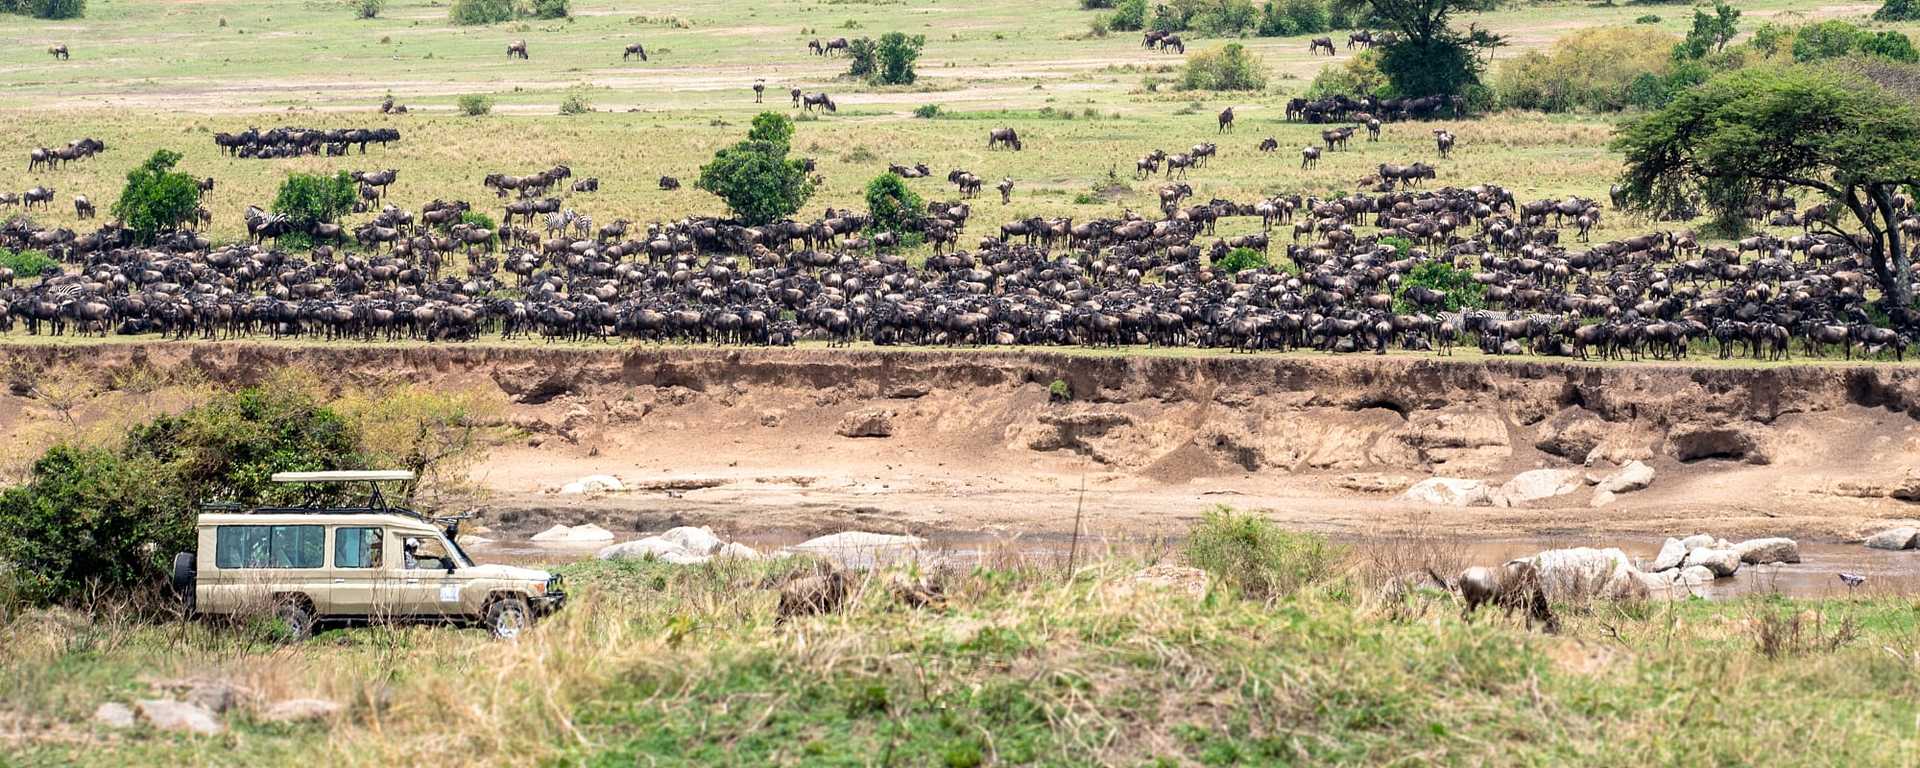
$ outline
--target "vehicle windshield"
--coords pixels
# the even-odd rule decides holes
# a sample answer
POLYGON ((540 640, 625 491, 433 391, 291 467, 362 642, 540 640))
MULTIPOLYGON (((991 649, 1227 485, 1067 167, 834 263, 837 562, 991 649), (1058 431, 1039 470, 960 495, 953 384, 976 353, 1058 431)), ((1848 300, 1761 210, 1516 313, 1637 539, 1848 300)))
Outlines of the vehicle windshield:
POLYGON ((443 543, 448 553, 455 558, 457 566, 461 568, 472 567, 474 563, 473 559, 459 546, 456 539, 442 535, 440 539, 443 543))

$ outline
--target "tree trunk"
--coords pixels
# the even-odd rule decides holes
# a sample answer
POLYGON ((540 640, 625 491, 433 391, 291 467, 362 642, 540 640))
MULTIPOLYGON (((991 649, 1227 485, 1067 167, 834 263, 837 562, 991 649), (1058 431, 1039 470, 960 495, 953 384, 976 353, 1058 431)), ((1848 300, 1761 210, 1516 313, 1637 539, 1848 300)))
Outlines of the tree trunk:
MULTIPOLYGON (((1876 266, 1876 272, 1880 273, 1882 291, 1891 316, 1902 319, 1913 306, 1910 260, 1904 246, 1897 210, 1893 203, 1893 192, 1887 185, 1874 185, 1869 188, 1873 203, 1886 225, 1884 243, 1885 251, 1875 255, 1876 261, 1885 260, 1876 266)), ((1881 245, 1881 239, 1876 235, 1876 248, 1881 245)))

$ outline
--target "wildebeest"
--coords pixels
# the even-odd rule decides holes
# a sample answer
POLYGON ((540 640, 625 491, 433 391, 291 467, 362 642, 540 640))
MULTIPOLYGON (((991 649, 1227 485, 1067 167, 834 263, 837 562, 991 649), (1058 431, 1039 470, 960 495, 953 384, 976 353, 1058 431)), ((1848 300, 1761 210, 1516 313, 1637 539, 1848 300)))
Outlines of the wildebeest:
POLYGON ((1277 150, 1279 143, 1274 137, 1267 137, 1260 142, 1258 146, 1258 151, 1263 152, 1272 152, 1277 150))
POLYGON ((55 195, 55 190, 42 186, 36 186, 22 193, 23 208, 30 209, 37 204, 44 208, 49 207, 51 201, 55 195))
POLYGON ((677 178, 670 176, 661 176, 658 181, 658 186, 660 190, 667 191, 678 190, 681 186, 680 182, 677 178))
POLYGON ((1437 129, 1433 130, 1437 150, 1441 158, 1445 159, 1449 157, 1455 142, 1455 136, 1451 132, 1444 129, 1437 129))
POLYGON ((1319 37, 1310 41, 1310 54, 1316 54, 1322 50, 1324 50, 1328 56, 1338 56, 1331 37, 1319 37))
POLYGON ((830 56, 836 51, 849 51, 849 41, 844 36, 824 42, 817 39, 809 41, 809 52, 815 55, 830 56))
POLYGON ((1010 194, 1014 187, 1014 182, 1013 178, 1009 176, 1002 179, 995 187, 1000 193, 1003 205, 1010 203, 1010 194))
POLYGON ((84 219, 90 219, 95 217, 95 206, 86 195, 75 195, 73 202, 77 218, 84 219))
POLYGON ((992 149, 998 146, 1004 146, 1015 151, 1021 150, 1023 146, 1017 133, 1012 127, 995 128, 990 131, 988 148, 992 149))
POLYGON ((1319 147, 1308 146, 1301 150, 1302 162, 1301 168, 1304 170, 1312 167, 1316 167, 1321 155, 1321 151, 1319 147))
POLYGON ((70 58, 69 50, 66 44, 62 43, 56 43, 48 48, 48 53, 58 60, 66 60, 70 58))
POLYGON ((817 106, 830 113, 837 113, 837 106, 826 92, 806 94, 801 97, 800 104, 804 110, 810 112, 817 106))
POLYGON ((1158 42, 1158 49, 1162 51, 1172 51, 1181 54, 1185 53, 1184 43, 1181 37, 1176 34, 1169 34, 1162 37, 1158 42))
POLYGON ((1370 31, 1366 30, 1360 30, 1349 34, 1347 48, 1352 49, 1357 45, 1363 47, 1371 48, 1375 42, 1374 37, 1370 31))
POLYGON ((1226 132, 1232 128, 1235 118, 1233 107, 1229 106, 1218 114, 1218 128, 1217 132, 1222 133, 1226 132))
POLYGON ((571 190, 576 193, 591 193, 599 191, 599 181, 597 177, 588 177, 575 182, 571 187, 571 190))
POLYGON ((517 58, 525 60, 529 58, 527 45, 524 40, 515 40, 507 45, 507 55, 511 58, 517 58))
POLYGON ((1547 599, 1538 566, 1530 560, 1516 559, 1496 568, 1476 566, 1461 572, 1458 582, 1463 603, 1462 618, 1470 619, 1475 611, 1483 605, 1493 605, 1501 608, 1510 615, 1515 609, 1524 611, 1530 628, 1537 621, 1550 633, 1558 631, 1559 625, 1547 599))
POLYGON ((635 42, 627 45, 624 50, 623 55, 623 62, 636 55, 644 62, 649 61, 645 46, 641 43, 635 42))
POLYGON ((764 82, 756 81, 752 86, 755 96, 755 103, 762 103, 765 89, 766 89, 764 82))

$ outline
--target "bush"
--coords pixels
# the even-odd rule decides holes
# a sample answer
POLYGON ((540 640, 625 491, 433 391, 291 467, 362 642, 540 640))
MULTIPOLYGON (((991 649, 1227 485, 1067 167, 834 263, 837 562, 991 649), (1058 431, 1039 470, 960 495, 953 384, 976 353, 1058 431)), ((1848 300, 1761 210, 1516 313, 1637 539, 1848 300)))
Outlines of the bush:
POLYGON ((1920 0, 1885 0, 1883 6, 1874 13, 1872 19, 1879 21, 1909 21, 1920 20, 1920 0))
POLYGON ((1334 576, 1342 551, 1318 534, 1288 532, 1258 515, 1237 513, 1227 507, 1218 507, 1206 513, 1190 532, 1185 548, 1186 559, 1190 565, 1206 571, 1219 583, 1247 597, 1262 600, 1283 597, 1334 576))
POLYGON ((492 96, 477 94, 460 95, 457 100, 457 109, 463 114, 470 116, 481 116, 489 114, 494 105, 494 100, 492 96))
POLYGON ((1089 36, 1095 38, 1103 38, 1109 35, 1111 28, 1111 24, 1109 16, 1105 15, 1101 15, 1093 17, 1089 24, 1089 36))
POLYGON ((114 594, 162 583, 174 553, 194 549, 194 518, 201 501, 223 500, 248 505, 295 501, 295 489, 269 483, 274 472, 343 469, 363 466, 355 433, 341 417, 300 392, 262 387, 224 395, 175 416, 164 416, 132 429, 120 446, 112 448, 53 447, 33 464, 26 484, 0 492, 0 561, 12 563, 24 597, 35 603, 74 603, 91 596, 96 587, 114 594))
POLYGON ((1092 10, 1109 9, 1115 6, 1113 0, 1080 0, 1080 7, 1085 10, 1092 10))
POLYGON ((1239 43, 1230 43, 1215 51, 1198 52, 1189 56, 1181 84, 1182 88, 1192 90, 1231 91, 1259 91, 1265 88, 1268 77, 1260 60, 1239 43))
POLYGON ((560 115, 577 115, 593 112, 592 103, 588 94, 584 88, 577 87, 570 90, 560 103, 558 109, 560 115))
POLYGON ((355 9, 357 17, 363 19, 374 19, 385 9, 386 0, 356 0, 355 9))
POLYGON ((1344 62, 1325 65, 1310 84, 1304 96, 1310 99, 1317 99, 1337 95, 1358 96, 1386 94, 1389 84, 1385 74, 1378 68, 1378 55, 1369 49, 1344 62))
POLYGON ((1555 42, 1546 53, 1531 51, 1505 61, 1493 79, 1500 103, 1510 108, 1560 112, 1578 110, 1617 111, 1630 105, 1629 90, 1643 76, 1664 77, 1672 62, 1670 52, 1678 41, 1675 36, 1652 29, 1629 27, 1606 27, 1578 31, 1555 42))
POLYGON ((1322 0, 1270 0, 1263 9, 1262 21, 1260 33, 1267 36, 1286 36, 1325 33, 1333 28, 1332 17, 1327 3, 1322 0))
POLYGON ((1211 36, 1232 36, 1257 29, 1262 16, 1249 0, 1220 0, 1193 14, 1188 23, 1189 27, 1203 34, 1211 36))
POLYGON ((111 212, 133 231, 141 242, 150 242, 160 233, 173 230, 196 215, 201 192, 195 179, 184 173, 172 170, 182 156, 178 153, 163 149, 155 152, 148 161, 127 174, 127 181, 111 212))
POLYGON ((86 0, 0 0, 0 13, 8 13, 31 16, 42 19, 56 20, 80 18, 85 15, 86 0))
POLYGON ((913 114, 916 118, 927 119, 935 119, 942 116, 942 108, 937 104, 926 104, 918 107, 914 110, 913 114))
MULTIPOLYGON (((1396 310, 1404 314, 1411 314, 1419 309, 1397 299, 1408 289, 1417 285, 1446 294, 1445 310, 1454 311, 1470 308, 1484 308, 1486 304, 1486 286, 1473 281, 1471 271, 1455 268, 1447 263, 1436 261, 1427 261, 1413 267, 1408 273, 1396 295, 1396 310)), ((1403 254, 1407 245, 1403 245, 1403 254)))
POLYGON ((1885 30, 1880 32, 1867 35, 1860 40, 1859 49, 1862 53, 1904 63, 1913 63, 1920 60, 1920 52, 1917 52, 1911 40, 1903 33, 1893 30, 1885 30))
POLYGON ((1796 31, 1792 47, 1793 58, 1799 62, 1808 62, 1841 57, 1846 55, 1857 48, 1864 34, 1859 28, 1845 21, 1832 20, 1803 26, 1796 31))
POLYGON ((1662 21, 1661 17, 1655 14, 1648 14, 1635 18, 1635 24, 1657 24, 1662 21))
POLYGON ((812 193, 813 187, 800 163, 787 159, 788 143, 768 139, 792 134, 791 122, 785 115, 769 112, 755 118, 753 131, 748 139, 716 153, 713 160, 701 168, 696 187, 714 194, 726 202, 733 215, 752 227, 767 224, 794 213, 812 193))
POLYGON ((1147 7, 1147 0, 1118 0, 1114 12, 1109 18, 1109 25, 1113 30, 1124 31, 1138 31, 1143 29, 1146 21, 1147 7))
POLYGON ((476 25, 495 24, 511 20, 514 16, 514 9, 510 0, 454 0, 449 7, 449 20, 456 25, 476 25))
POLYGON ((866 80, 872 77, 877 68, 877 56, 876 45, 871 38, 862 37, 850 40, 847 51, 849 67, 845 75, 855 79, 866 80))
POLYGON ((273 212, 287 217, 294 230, 307 233, 315 224, 333 222, 351 210, 357 196, 357 186, 349 172, 341 171, 331 177, 319 174, 293 173, 281 185, 272 207, 273 212))
POLYGON ((17 279, 31 278, 41 276, 50 268, 58 268, 58 262, 41 251, 30 250, 12 251, 0 247, 0 266, 12 271, 17 279))
POLYGON ((865 188, 865 200, 870 216, 869 232, 891 232, 899 236, 918 231, 918 223, 921 211, 925 210, 925 202, 898 176, 890 172, 874 177, 865 188))
POLYGON ((519 15, 542 19, 551 19, 570 18, 570 0, 533 0, 530 7, 519 15))
POLYGON ((900 32, 891 32, 882 36, 876 48, 877 67, 872 80, 880 85, 906 85, 914 83, 917 78, 914 66, 926 40, 922 35, 909 36, 900 32))
POLYGON ((1237 273, 1244 270, 1270 267, 1271 263, 1267 255, 1257 250, 1242 247, 1233 249, 1212 265, 1214 269, 1231 273, 1237 273))

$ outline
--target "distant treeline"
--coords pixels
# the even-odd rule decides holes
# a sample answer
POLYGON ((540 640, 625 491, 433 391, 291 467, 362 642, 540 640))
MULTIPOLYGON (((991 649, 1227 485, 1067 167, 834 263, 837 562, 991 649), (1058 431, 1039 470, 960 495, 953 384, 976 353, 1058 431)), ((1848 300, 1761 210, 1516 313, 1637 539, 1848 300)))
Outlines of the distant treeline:
POLYGON ((86 0, 0 0, 0 13, 6 13, 31 16, 44 19, 70 19, 84 17, 86 0))
POLYGON ((1288 36, 1319 33, 1355 26, 1344 10, 1327 0, 1269 0, 1257 6, 1252 0, 1174 0, 1150 5, 1148 0, 1081 0, 1082 7, 1090 10, 1113 9, 1102 18, 1106 28, 1119 31, 1157 30, 1164 32, 1194 31, 1207 36, 1288 36))

